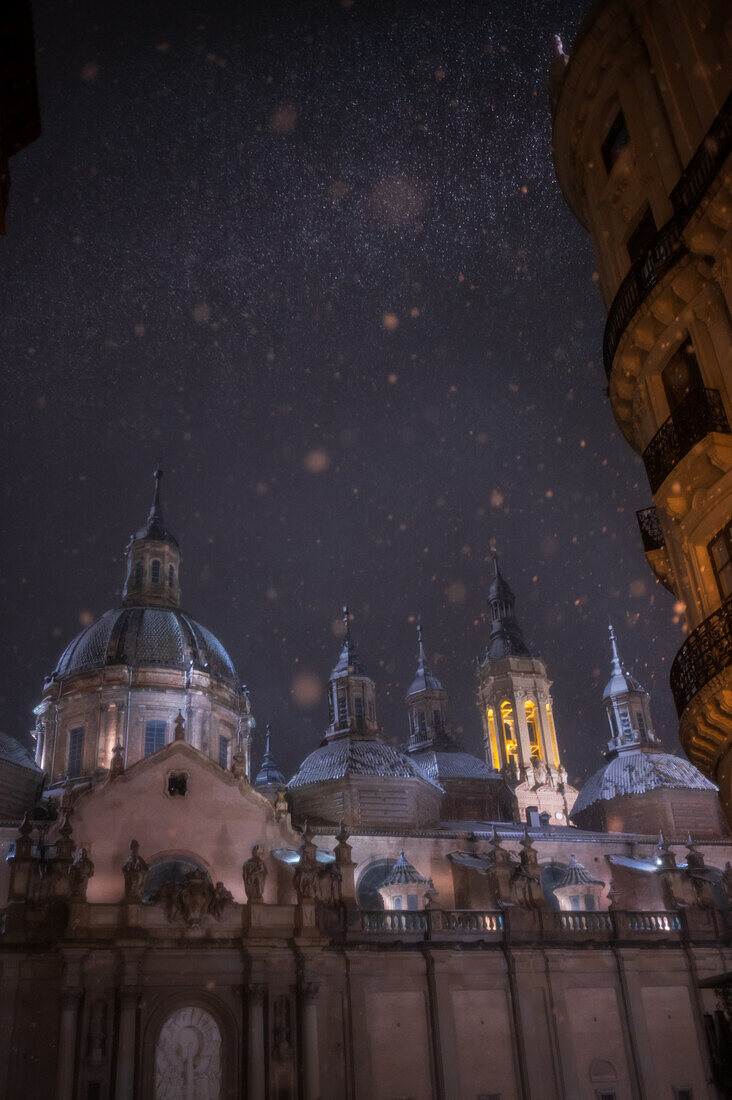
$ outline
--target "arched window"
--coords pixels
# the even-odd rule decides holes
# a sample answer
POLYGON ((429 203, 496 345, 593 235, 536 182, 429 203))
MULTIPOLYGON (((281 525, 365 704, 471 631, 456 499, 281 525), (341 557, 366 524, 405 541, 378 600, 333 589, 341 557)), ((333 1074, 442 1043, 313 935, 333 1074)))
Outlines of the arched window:
POLYGON ((517 762, 518 758, 518 750, 515 727, 515 721, 512 708, 510 702, 506 701, 501 704, 501 715, 504 737, 505 752, 507 761, 512 761, 517 762))
POLYGON ((500 770, 501 764, 499 751, 494 709, 488 706, 487 711, 488 731, 492 762, 495 770, 500 770))
POLYGON ((143 562, 140 560, 138 560, 135 566, 134 573, 134 583, 136 587, 140 587, 142 585, 143 577, 143 562))
POLYGON ((156 559, 152 561, 151 568, 151 582, 154 584, 160 584, 160 579, 161 565, 160 561, 156 559))
POLYGON ((526 717, 529 733, 532 758, 541 760, 543 756, 540 742, 538 721, 535 704, 532 700, 525 703, 526 717))
POLYGON ((175 574, 174 566, 171 563, 168 568, 168 585, 171 589, 174 586, 175 574))
POLYGON ((378 889, 383 884, 390 873, 395 863, 394 859, 383 858, 375 861, 367 867, 359 877, 357 885, 357 902, 360 909, 371 911, 384 909, 384 903, 378 889))
POLYGON ((203 872, 210 883, 210 877, 205 867, 195 859, 189 856, 181 854, 169 854, 151 860, 145 882, 143 897, 143 902, 150 902, 163 884, 168 883, 178 884, 182 883, 186 875, 194 871, 203 872))

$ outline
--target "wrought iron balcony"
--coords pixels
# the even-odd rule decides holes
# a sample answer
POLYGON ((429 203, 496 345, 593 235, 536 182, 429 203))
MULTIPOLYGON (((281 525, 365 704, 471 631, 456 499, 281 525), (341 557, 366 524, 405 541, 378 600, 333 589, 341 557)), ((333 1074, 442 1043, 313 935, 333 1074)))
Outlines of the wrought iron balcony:
POLYGON ((671 669, 670 684, 679 717, 699 691, 717 675, 732 665, 732 595, 722 603, 719 609, 702 622, 689 636, 677 654, 671 669))
POLYGON ((725 102, 670 195, 674 214, 659 231, 650 248, 632 267, 618 289, 608 314, 603 341, 603 356, 606 373, 609 380, 612 370, 614 357, 621 337, 634 313, 639 309, 645 299, 673 264, 687 251, 681 233, 699 205, 732 150, 732 92, 725 102))
POLYGON ((656 506, 637 511, 636 515, 641 535, 644 551, 648 554, 665 548, 665 540, 656 506))
POLYGON ((719 392, 713 389, 700 387, 690 391, 660 428, 643 453, 643 459, 649 479, 651 490, 654 494, 680 461, 693 447, 711 432, 730 433, 730 428, 719 392))
POLYGON ((681 236, 682 224, 674 215, 659 231, 650 247, 632 266, 620 285, 610 308, 605 328, 603 343, 603 357, 608 380, 611 374, 613 361, 620 339, 630 320, 656 285, 660 282, 667 272, 687 250, 681 236))

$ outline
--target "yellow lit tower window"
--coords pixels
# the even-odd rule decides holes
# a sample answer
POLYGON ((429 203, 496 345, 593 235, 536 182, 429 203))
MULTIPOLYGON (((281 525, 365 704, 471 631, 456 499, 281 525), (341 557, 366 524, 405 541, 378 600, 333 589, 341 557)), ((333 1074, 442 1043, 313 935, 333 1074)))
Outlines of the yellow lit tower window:
POLYGON ((539 726, 535 703, 532 701, 527 701, 525 705, 526 717, 530 740, 531 754, 532 759, 542 760, 543 756, 539 733, 539 726))
POLYGON ((498 771, 501 766, 495 718, 495 713, 493 707, 487 707, 487 724, 491 756, 494 769, 498 771))
POLYGON ((518 750, 515 729, 515 721, 511 705, 507 700, 501 704, 501 717, 503 730, 505 751, 507 762, 518 763, 518 750))

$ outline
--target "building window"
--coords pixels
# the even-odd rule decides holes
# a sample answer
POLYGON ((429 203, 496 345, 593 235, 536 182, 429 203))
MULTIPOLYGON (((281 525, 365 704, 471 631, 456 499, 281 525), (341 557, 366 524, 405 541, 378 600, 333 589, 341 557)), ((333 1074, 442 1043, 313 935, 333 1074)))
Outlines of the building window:
POLYGON ((398 896, 393 898, 393 908, 396 910, 402 910, 402 897, 398 896))
POLYGON ((219 749, 218 758, 220 766, 225 769, 228 767, 229 749, 229 738, 220 735, 219 740, 219 749))
POLYGON ((69 777, 73 778, 82 774, 82 763, 84 731, 82 727, 72 729, 69 733, 68 764, 67 772, 69 777))
POLYGON ((340 726, 346 725, 348 716, 347 700, 345 694, 338 695, 338 721, 340 726))
POLYGON ((370 698, 367 703, 367 707, 368 717, 370 721, 374 721, 374 709, 373 702, 370 698))
POLYGON ((443 731, 442 718, 441 711, 437 709, 433 711, 433 716, 434 730, 436 734, 440 735, 443 731))
POLYGON ((178 796, 185 797, 187 793, 187 777, 186 773, 170 773, 168 777, 168 794, 172 796, 178 796))
POLYGON ((175 573, 174 566, 171 564, 168 569, 168 585, 171 589, 174 585, 175 573))
POLYGON ((539 736, 538 723, 535 703, 529 700, 525 705, 527 725, 530 739, 531 755, 533 759, 542 759, 542 751, 539 736))
POLYGON ((712 539, 708 546, 709 553, 720 596, 723 600, 732 595, 732 523, 730 523, 712 539))
POLYGON ((574 911, 579 911, 581 907, 580 904, 580 897, 574 895, 570 897, 570 909, 574 911))
POLYGON ((424 712, 420 710, 419 715, 419 735, 426 736, 427 732, 426 721, 426 717, 424 712))
POLYGON ((596 909, 595 899, 594 895, 585 895, 584 902, 585 900, 585 909, 588 911, 592 911, 596 909))
POLYGON ((629 143, 629 135, 623 111, 619 108, 601 146, 601 152, 606 172, 610 174, 622 151, 629 143))
POLYGON ((142 561, 137 561, 135 567, 134 576, 134 580, 135 586, 139 587, 142 585, 143 577, 143 565, 142 561))
POLYGON ((650 206, 646 206, 635 228, 626 242, 626 247, 632 265, 645 254, 651 245, 657 233, 657 227, 650 206))
POLYGON ((362 725, 364 718, 364 711, 363 696, 358 695, 354 697, 355 714, 357 725, 362 725))
POLYGON ((151 568, 151 580, 152 584, 160 584, 160 579, 161 565, 160 561, 156 559, 152 561, 151 568))
POLYGON ((510 703, 507 701, 501 704, 501 716, 503 728, 506 758, 508 762, 514 761, 518 761, 518 750, 512 709, 510 703))
POLYGON ((407 910, 419 910, 419 900, 418 895, 414 894, 407 894, 407 910))
POLYGON ((693 1092, 691 1088, 687 1087, 679 1087, 673 1086, 673 1090, 674 1100, 693 1100, 693 1092))
POLYGON ((161 720, 147 720, 145 727, 145 756, 151 755, 164 747, 166 736, 166 722, 161 720))
POLYGON ((333 724, 335 719, 333 697, 329 692, 328 697, 329 723, 329 724, 333 724))

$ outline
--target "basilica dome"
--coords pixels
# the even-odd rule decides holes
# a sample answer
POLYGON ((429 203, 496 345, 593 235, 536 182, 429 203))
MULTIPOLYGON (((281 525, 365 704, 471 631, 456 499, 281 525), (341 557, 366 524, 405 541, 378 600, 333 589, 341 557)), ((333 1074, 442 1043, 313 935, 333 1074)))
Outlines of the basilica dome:
POLYGON ((230 657, 219 640, 209 631, 178 609, 127 606, 108 611, 78 634, 63 651, 51 678, 56 680, 114 665, 137 667, 157 667, 184 670, 197 669, 235 689, 239 686, 235 669, 230 657))
POLYGON ((402 779, 427 778, 432 782, 409 758, 387 743, 375 738, 369 739, 346 738, 341 740, 326 742, 307 756, 288 785, 289 789, 298 788, 314 783, 321 783, 353 776, 389 777, 402 779))
POLYGON ((717 788, 688 760, 664 752, 650 752, 639 747, 620 753, 608 761, 588 779, 581 789, 572 811, 573 818, 587 809, 596 802, 631 795, 641 795, 656 790, 699 790, 716 792, 717 788))

